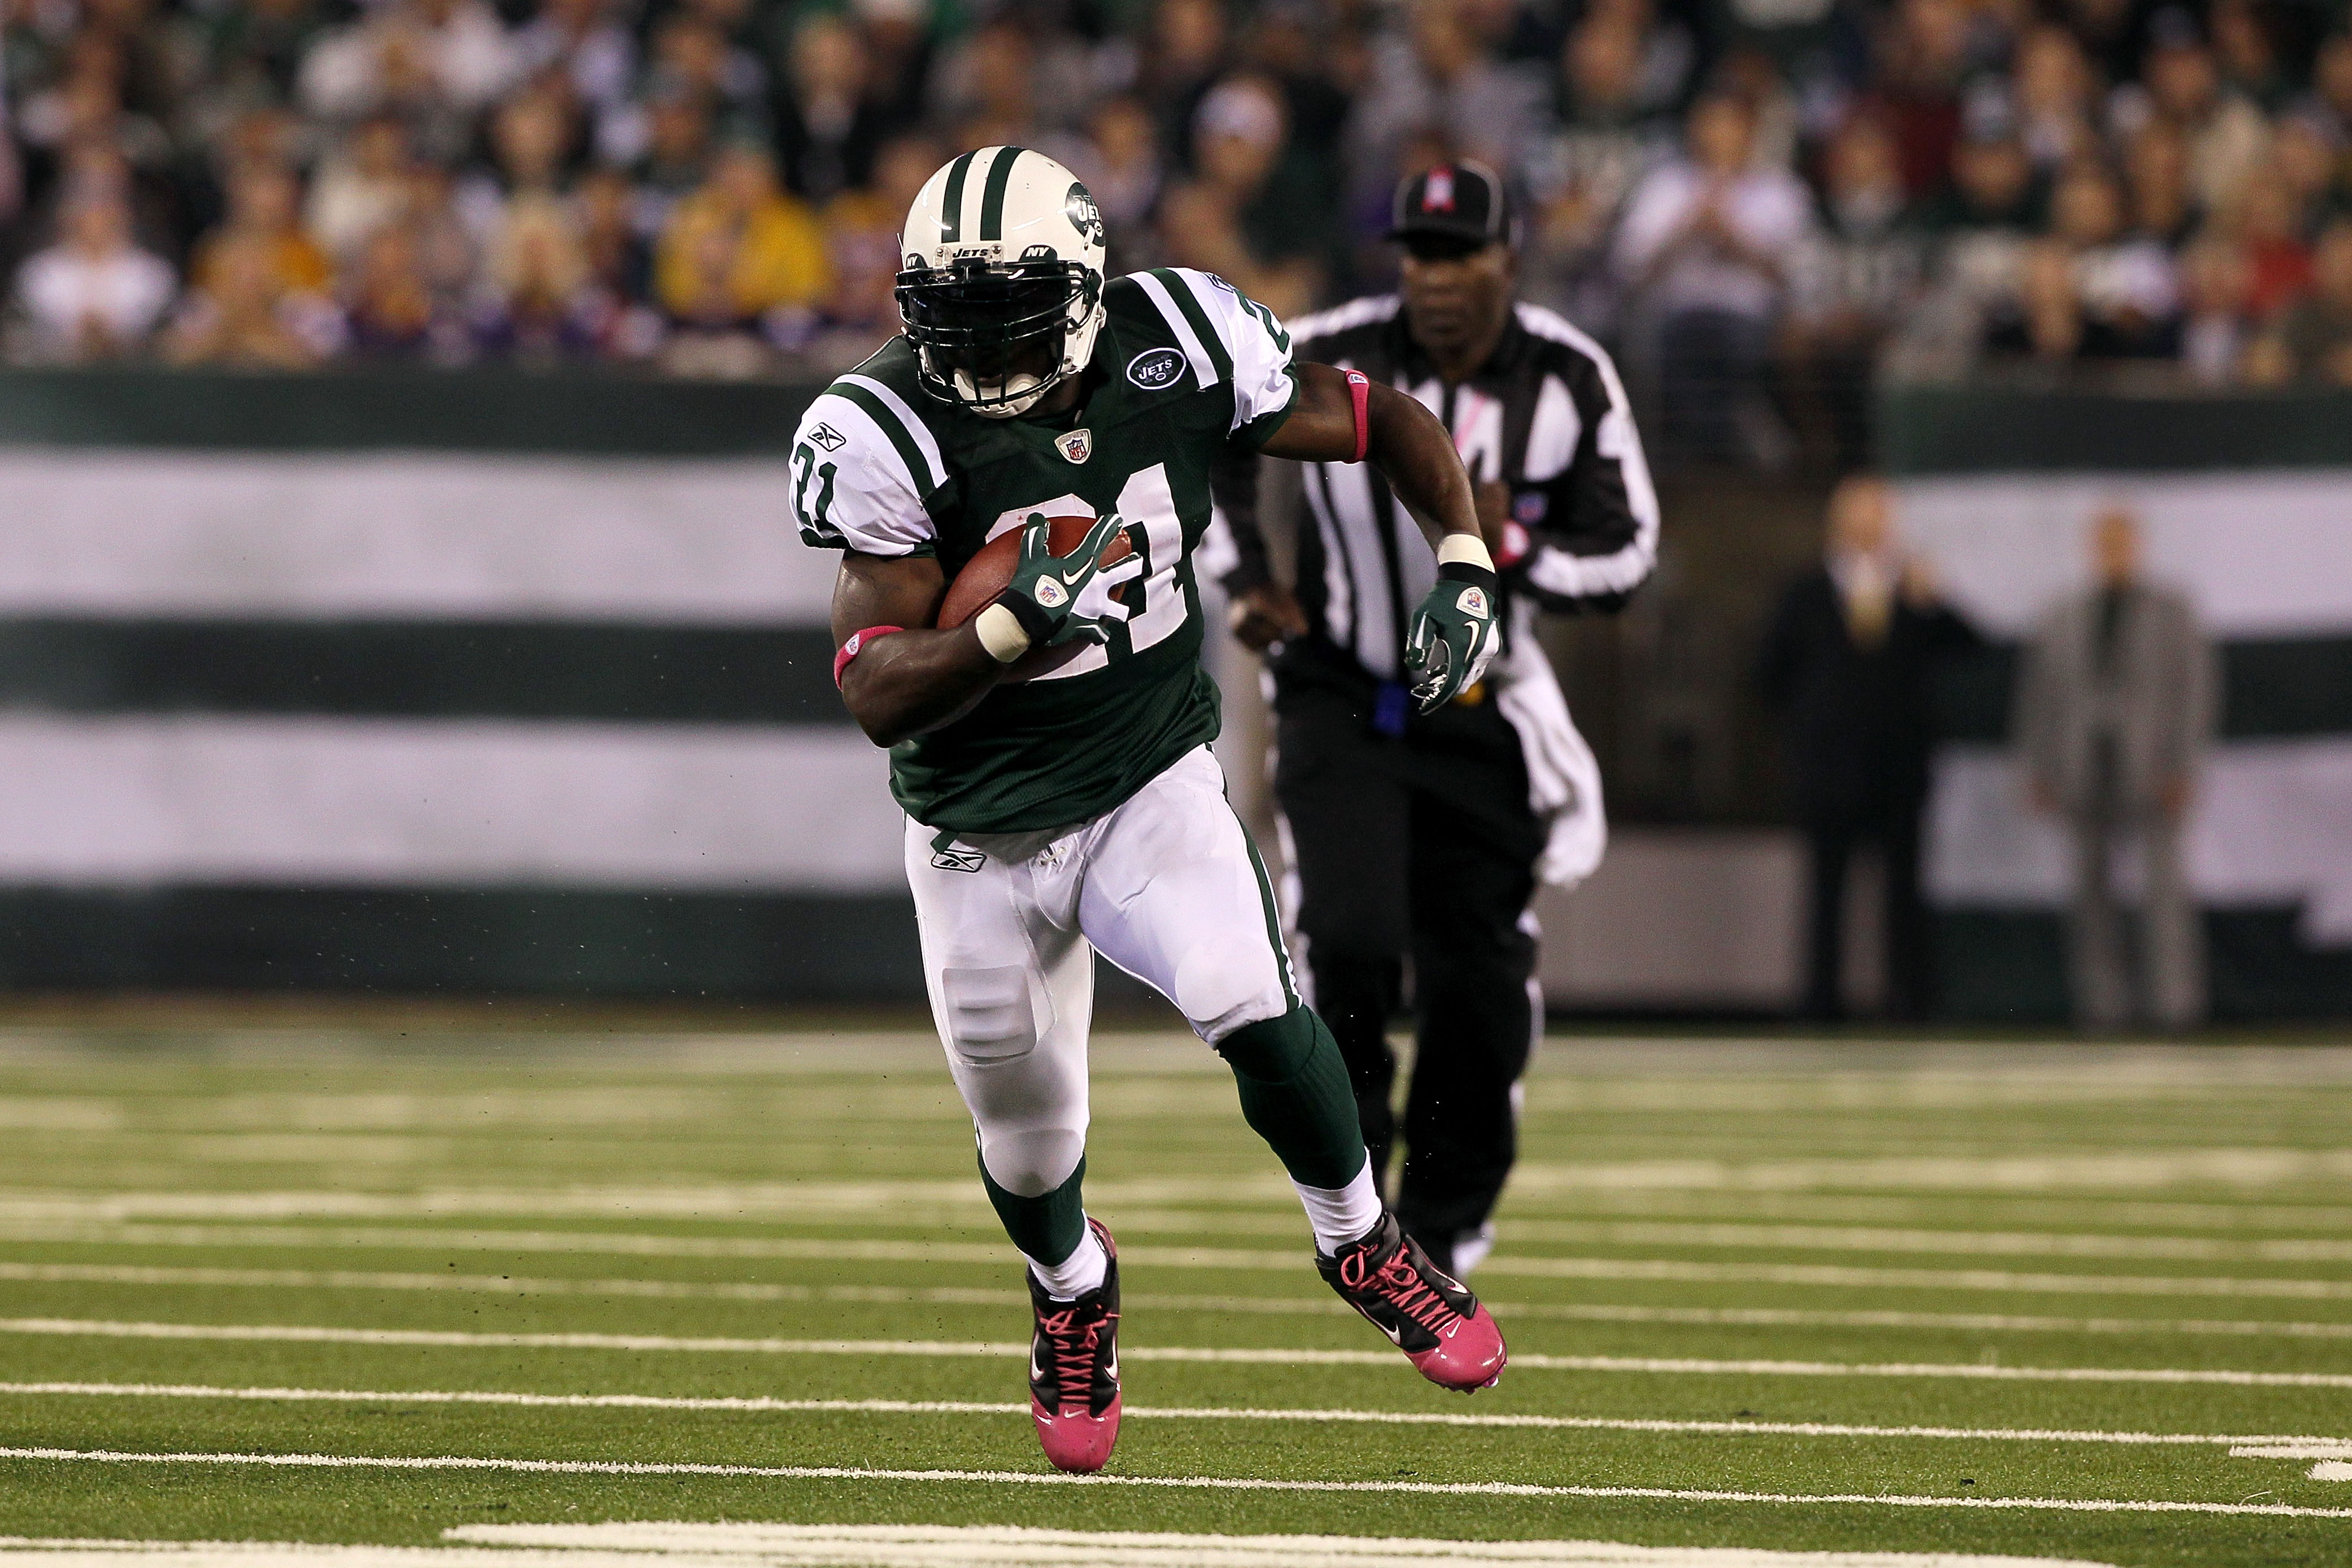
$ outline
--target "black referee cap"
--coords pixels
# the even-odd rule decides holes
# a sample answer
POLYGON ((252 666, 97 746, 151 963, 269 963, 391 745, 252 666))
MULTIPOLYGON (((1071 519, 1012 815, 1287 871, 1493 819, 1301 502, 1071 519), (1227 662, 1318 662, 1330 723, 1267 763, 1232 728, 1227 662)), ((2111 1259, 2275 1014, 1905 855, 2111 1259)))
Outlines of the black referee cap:
POLYGON ((1395 195, 1388 238, 1403 241, 1417 235, 1443 236, 1480 246, 1496 243, 1516 245, 1516 213, 1502 179, 1483 163, 1464 161, 1442 164, 1402 181, 1395 195))

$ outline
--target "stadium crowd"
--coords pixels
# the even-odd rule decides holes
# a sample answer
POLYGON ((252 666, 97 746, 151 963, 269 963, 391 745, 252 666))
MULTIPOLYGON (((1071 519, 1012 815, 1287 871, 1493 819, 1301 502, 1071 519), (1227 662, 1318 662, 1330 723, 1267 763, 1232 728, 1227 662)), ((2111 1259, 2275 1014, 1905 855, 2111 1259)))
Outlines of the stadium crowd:
POLYGON ((1666 414, 1665 444, 1769 462, 1808 429, 1842 446, 1858 425, 1863 373, 1884 354, 1923 374, 1988 362, 2156 361, 2200 384, 2352 382, 2352 40, 2343 13, 2290 0, 2212 0, 2205 12, 2140 0, 5 0, 0 198, 14 282, 8 351, 20 363, 152 356, 172 363, 299 367, 327 361, 621 360, 712 376, 845 364, 894 329, 895 230, 921 179, 954 151, 1000 141, 1041 147, 1077 170, 1111 221, 1115 268, 1173 262, 1215 269, 1286 316, 1386 279, 1385 205, 1398 174, 1444 158, 1478 158, 1507 172, 1525 199, 1527 291, 1619 346, 1666 414))

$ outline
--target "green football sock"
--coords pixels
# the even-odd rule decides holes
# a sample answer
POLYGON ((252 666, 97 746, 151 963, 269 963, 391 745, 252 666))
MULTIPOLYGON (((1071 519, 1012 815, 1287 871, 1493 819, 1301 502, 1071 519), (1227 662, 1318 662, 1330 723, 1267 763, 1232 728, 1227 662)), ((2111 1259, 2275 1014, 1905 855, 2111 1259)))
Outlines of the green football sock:
POLYGON ((1010 1239, 1022 1253, 1046 1268, 1055 1268, 1071 1257, 1086 1236, 1085 1217, 1081 1190, 1086 1166, 1082 1155, 1075 1170, 1061 1185, 1037 1197, 1022 1197, 1003 1188, 989 1175, 983 1159, 980 1171, 989 1197, 1010 1239))
POLYGON ((1368 1159, 1350 1080, 1336 1041, 1318 1016, 1302 1003, 1278 1018, 1245 1025, 1215 1047, 1234 1071, 1244 1119, 1271 1146, 1295 1181, 1316 1188, 1345 1188, 1363 1169, 1368 1159))

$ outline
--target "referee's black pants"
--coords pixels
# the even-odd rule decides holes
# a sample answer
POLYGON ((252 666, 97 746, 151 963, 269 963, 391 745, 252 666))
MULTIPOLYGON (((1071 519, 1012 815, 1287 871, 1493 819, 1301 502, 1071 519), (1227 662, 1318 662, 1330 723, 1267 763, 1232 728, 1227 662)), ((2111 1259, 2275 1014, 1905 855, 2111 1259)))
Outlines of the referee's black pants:
POLYGON ((1301 888, 1298 924, 1317 1007, 1348 1061, 1375 1177, 1386 1192, 1390 1155, 1400 1133, 1391 1105, 1396 1065, 1385 1028, 1401 1003, 1406 957, 1410 956, 1417 1049, 1402 1130, 1406 1156, 1393 1204, 1405 1228, 1447 1269, 1455 1241, 1475 1232, 1490 1216, 1516 1155, 1515 1087, 1528 1061, 1535 1023, 1530 988, 1537 946, 1526 918, 1547 830, 1528 804, 1528 781, 1517 733, 1489 700, 1450 704, 1436 715, 1406 718, 1401 737, 1374 729, 1375 690, 1370 683, 1277 675, 1277 792, 1301 888))

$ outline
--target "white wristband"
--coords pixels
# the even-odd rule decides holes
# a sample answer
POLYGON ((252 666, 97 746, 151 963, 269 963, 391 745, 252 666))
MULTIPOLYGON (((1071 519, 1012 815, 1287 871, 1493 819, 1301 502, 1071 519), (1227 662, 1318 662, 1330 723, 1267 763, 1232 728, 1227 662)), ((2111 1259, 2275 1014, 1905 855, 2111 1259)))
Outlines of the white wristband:
POLYGON ((1449 533, 1443 538, 1436 551, 1438 564, 1468 564, 1491 571, 1495 570, 1492 558, 1482 538, 1475 534, 1449 533))
POLYGON ((1013 612, 1001 604, 992 604, 982 611, 973 622, 977 636, 989 654, 1001 664, 1011 664, 1029 650, 1031 640, 1013 612))

